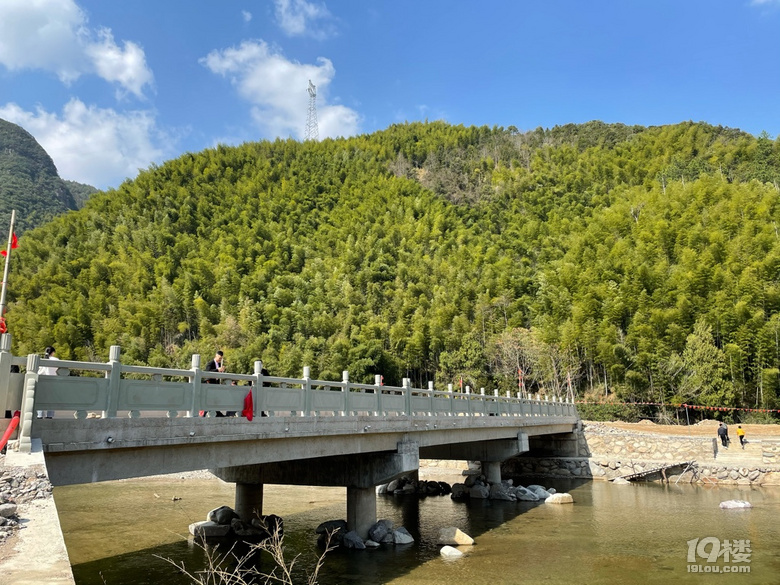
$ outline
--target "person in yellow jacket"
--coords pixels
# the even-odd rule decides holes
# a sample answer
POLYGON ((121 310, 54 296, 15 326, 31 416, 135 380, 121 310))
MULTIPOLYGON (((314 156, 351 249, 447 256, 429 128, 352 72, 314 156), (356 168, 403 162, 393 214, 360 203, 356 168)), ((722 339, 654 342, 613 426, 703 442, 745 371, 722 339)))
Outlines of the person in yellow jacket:
POLYGON ((746 444, 745 437, 745 433, 744 429, 742 429, 741 425, 738 425, 737 430, 737 434, 742 448, 744 451, 745 442, 746 444))

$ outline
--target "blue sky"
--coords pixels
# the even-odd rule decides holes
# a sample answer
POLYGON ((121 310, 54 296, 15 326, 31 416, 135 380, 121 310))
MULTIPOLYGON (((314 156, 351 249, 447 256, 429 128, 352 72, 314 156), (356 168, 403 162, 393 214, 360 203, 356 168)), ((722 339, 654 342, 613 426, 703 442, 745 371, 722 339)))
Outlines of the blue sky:
POLYGON ((594 120, 651 126, 691 120, 739 128, 756 135, 765 130, 774 138, 780 130, 780 0, 516 1, 410 0, 219 0, 0 0, 0 117, 23 126, 49 151, 62 177, 108 189, 152 164, 209 147, 277 137, 303 139, 306 122, 309 78, 318 86, 319 138, 370 133, 398 122, 443 119, 452 124, 514 126, 521 130, 594 120))

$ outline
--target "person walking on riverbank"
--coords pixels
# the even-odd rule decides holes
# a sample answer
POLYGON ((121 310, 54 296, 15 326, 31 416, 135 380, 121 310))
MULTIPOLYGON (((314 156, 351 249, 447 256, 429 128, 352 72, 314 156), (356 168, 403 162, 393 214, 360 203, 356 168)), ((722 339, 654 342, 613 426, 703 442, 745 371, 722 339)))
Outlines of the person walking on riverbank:
POLYGON ((725 427, 723 423, 719 423, 717 431, 718 437, 720 438, 722 446, 725 448, 728 448, 728 436, 727 427, 725 427))
POLYGON ((744 429, 742 429, 741 425, 738 425, 737 429, 737 433, 740 443, 742 449, 744 450, 746 441, 745 440, 745 433, 744 429))

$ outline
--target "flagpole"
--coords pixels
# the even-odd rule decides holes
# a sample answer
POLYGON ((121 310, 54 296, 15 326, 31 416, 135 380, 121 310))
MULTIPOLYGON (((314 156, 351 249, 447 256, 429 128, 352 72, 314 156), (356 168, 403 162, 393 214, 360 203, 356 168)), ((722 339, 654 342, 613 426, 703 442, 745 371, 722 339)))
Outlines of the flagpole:
POLYGON ((12 209, 9 233, 5 257, 4 274, 3 272, 2 288, 0 292, 0 319, 4 319, 6 307, 6 300, 7 286, 10 264, 10 259, 11 253, 15 219, 15 210, 12 209))

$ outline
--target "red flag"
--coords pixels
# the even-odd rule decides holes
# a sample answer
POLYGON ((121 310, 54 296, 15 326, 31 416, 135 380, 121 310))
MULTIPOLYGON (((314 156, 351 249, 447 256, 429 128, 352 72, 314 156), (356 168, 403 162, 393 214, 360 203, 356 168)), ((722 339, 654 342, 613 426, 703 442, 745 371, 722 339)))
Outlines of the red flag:
POLYGON ((253 421, 253 402, 252 391, 250 390, 246 396, 244 400, 244 408, 242 411, 242 416, 246 417, 249 421, 253 421))
MULTIPOLYGON (((17 237, 15 233, 13 233, 12 236, 11 245, 11 249, 15 249, 18 248, 18 241, 17 237)), ((0 253, 4 256, 8 255, 7 254, 7 250, 0 251, 0 253)))

